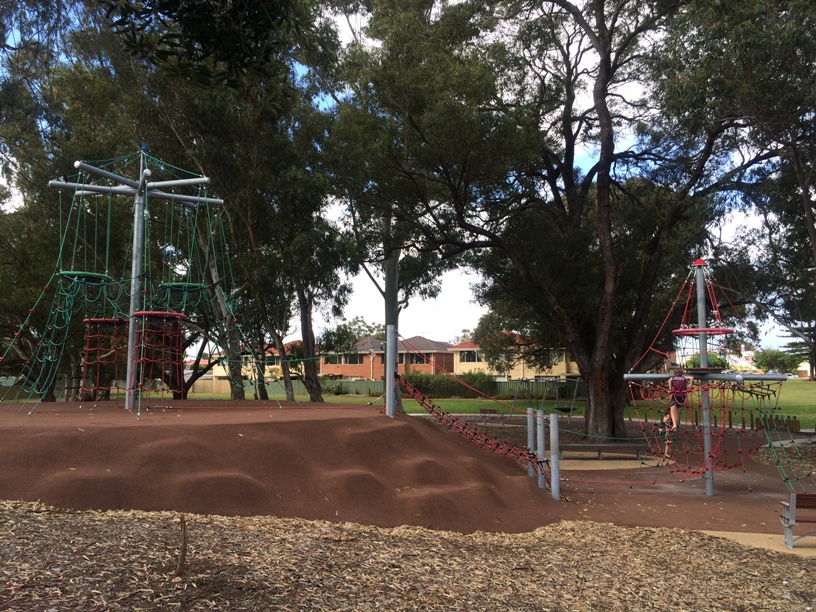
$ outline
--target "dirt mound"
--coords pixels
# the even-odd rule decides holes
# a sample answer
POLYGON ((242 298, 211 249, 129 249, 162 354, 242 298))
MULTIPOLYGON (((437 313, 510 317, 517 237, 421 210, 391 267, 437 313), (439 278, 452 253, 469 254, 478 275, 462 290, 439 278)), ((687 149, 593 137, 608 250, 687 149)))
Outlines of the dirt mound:
POLYGON ((374 407, 284 405, 282 411, 276 402, 220 402, 198 405, 188 402, 181 410, 143 409, 141 419, 113 405, 80 406, 69 404, 40 405, 32 416, 12 409, 0 412, 0 499, 38 501, 61 508, 112 510, 165 510, 234 516, 269 516, 351 522, 384 527, 410 525, 469 533, 476 531, 521 533, 565 519, 605 521, 620 525, 770 533, 778 531, 778 502, 786 497, 786 488, 774 466, 748 463, 746 468, 715 473, 715 497, 706 497, 704 479, 678 478, 648 460, 564 462, 561 474, 562 503, 556 502, 529 477, 524 466, 483 450, 423 417, 387 418, 374 407), (632 467, 599 472, 591 468, 612 464, 632 467))
POLYGON ((38 501, 64 508, 110 510, 167 510, 220 515, 268 515, 353 522, 381 526, 415 525, 464 532, 479 530, 521 532, 561 519, 560 506, 526 474, 526 469, 509 460, 489 454, 455 435, 441 431, 426 419, 403 416, 390 420, 373 408, 343 409, 288 407, 282 412, 275 407, 148 413, 139 420, 118 408, 97 407, 85 410, 41 408, 33 415, 4 415, 0 436, 4 468, 0 474, 0 498, 38 501))

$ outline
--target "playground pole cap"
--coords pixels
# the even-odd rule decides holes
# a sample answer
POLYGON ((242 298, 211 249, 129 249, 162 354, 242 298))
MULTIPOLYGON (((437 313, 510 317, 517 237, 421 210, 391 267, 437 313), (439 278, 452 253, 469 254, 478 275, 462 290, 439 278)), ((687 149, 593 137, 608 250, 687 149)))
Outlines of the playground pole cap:
POLYGON ((698 258, 692 265, 695 267, 701 267, 707 266, 707 264, 702 258, 698 258))

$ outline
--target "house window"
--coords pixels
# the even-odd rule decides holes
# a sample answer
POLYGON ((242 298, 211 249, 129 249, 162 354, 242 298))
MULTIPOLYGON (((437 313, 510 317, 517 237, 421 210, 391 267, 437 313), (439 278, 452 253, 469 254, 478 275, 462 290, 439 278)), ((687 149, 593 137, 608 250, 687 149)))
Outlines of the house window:
POLYGON ((326 355, 324 358, 324 363, 328 365, 336 365, 340 363, 339 358, 341 356, 334 354, 330 355, 326 355))
MULTIPOLYGON (((401 366, 404 362, 404 354, 399 352, 397 358, 397 363, 401 366)), ((386 356, 385 354, 381 354, 380 356, 380 360, 381 364, 385 365, 386 360, 386 356)))
POLYGON ((344 363, 348 365, 362 365, 364 362, 364 355, 360 353, 355 353, 353 354, 348 354, 344 355, 344 363))
POLYGON ((482 362, 482 355, 480 351, 461 351, 459 361, 462 363, 475 363, 482 362))
POLYGON ((429 359, 424 355, 419 354, 415 353, 410 353, 410 362, 408 363, 415 364, 424 364, 429 362, 429 359))

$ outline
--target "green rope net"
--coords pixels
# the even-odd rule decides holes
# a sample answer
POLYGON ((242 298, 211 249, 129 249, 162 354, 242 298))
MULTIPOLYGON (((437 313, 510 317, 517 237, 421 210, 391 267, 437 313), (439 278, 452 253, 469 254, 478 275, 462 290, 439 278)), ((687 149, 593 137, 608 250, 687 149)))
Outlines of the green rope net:
MULTIPOLYGON (((40 402, 62 395, 79 401, 122 398, 128 391, 125 373, 131 301, 138 301, 140 315, 134 315, 136 332, 134 353, 135 389, 140 400, 155 394, 184 398, 189 388, 184 371, 185 348, 198 342, 198 361, 223 364, 233 384, 243 385, 244 378, 255 376, 257 371, 231 293, 232 273, 220 206, 212 204, 204 187, 196 187, 196 194, 145 196, 144 239, 140 247, 142 275, 137 281, 139 296, 132 296, 133 195, 122 195, 111 178, 99 178, 83 171, 71 179, 76 181, 72 199, 59 206, 59 251, 53 274, 0 358, 7 368, 19 362, 20 370, 2 399, 32 412, 40 402), (66 356, 74 366, 67 369, 66 356)), ((142 152, 129 155, 96 163, 105 173, 121 176, 138 176, 140 167, 152 170, 151 181, 174 181, 198 177, 142 152)))

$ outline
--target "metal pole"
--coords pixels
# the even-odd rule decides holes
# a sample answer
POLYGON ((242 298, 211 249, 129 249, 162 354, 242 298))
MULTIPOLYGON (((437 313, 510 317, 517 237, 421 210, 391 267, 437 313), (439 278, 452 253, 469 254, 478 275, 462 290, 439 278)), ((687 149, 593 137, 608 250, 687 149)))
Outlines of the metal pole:
MULTIPOLYGON (((536 413, 537 441, 537 456, 540 462, 543 462, 546 458, 545 435, 545 430, 544 413, 543 409, 538 409, 536 413)), ((546 488, 546 482, 543 470, 540 470, 538 474, 538 486, 543 489, 546 488)))
MULTIPOLYGON (((535 432, 534 425, 535 427, 534 408, 528 406, 527 411, 527 446, 531 451, 535 449, 535 432)), ((535 476, 535 470, 532 464, 528 465, 528 474, 531 478, 535 476)))
POLYGON ((397 359, 396 329, 394 325, 388 325, 386 331, 386 361, 385 384, 385 398, 386 412, 387 416, 394 418, 395 410, 395 388, 394 388, 397 359))
POLYGON ((550 415, 550 458, 551 486, 552 496, 556 501, 560 501, 560 459, 559 436, 558 415, 554 413, 550 415))
MULTIPOLYGON (((706 496, 714 496, 714 480, 713 459, 711 455, 712 444, 711 431, 711 408, 709 391, 706 387, 708 376, 703 372, 700 376, 701 388, 701 403, 703 426, 704 457, 708 465, 706 473, 705 482, 706 496)), ((705 263, 698 259, 696 274, 698 322, 698 328, 702 330, 707 328, 706 298, 704 269, 705 263)), ((707 335, 706 331, 699 331, 700 368, 704 371, 708 366, 707 349, 707 335)))
POLYGON ((137 323, 134 313, 140 311, 141 287, 141 279, 143 271, 144 218, 146 207, 144 185, 149 172, 144 167, 144 152, 141 152, 140 171, 139 175, 141 179, 134 200, 134 218, 132 252, 131 290, 130 302, 128 336, 126 375, 126 409, 131 411, 135 408, 137 389, 136 345, 137 323))

